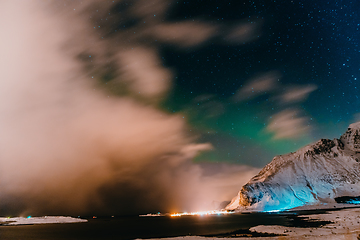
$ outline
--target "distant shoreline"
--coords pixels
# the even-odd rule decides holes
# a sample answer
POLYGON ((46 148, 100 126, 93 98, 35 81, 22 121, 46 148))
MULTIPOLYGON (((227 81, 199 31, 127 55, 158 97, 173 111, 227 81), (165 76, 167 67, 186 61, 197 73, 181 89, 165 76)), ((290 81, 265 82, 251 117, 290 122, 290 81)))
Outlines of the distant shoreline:
POLYGON ((88 220, 84 219, 71 217, 67 216, 44 216, 42 217, 0 217, 0 226, 9 226, 24 225, 45 224, 68 223, 75 223, 88 222, 88 220))

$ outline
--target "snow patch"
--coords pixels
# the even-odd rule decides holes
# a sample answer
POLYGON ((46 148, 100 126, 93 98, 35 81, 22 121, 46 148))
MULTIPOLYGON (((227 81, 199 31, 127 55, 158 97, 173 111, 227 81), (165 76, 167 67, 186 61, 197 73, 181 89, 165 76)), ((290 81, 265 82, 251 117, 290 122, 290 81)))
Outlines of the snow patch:
POLYGON ((71 223, 88 222, 88 220, 79 218, 76 218, 64 216, 45 216, 43 217, 26 217, 28 218, 22 217, 11 217, 13 218, 0 217, 0 225, 24 225, 41 224, 62 223, 71 223))
POLYGON ((274 226, 267 226, 261 225, 249 229, 253 232, 266 233, 281 234, 287 236, 280 239, 297 239, 301 238, 312 239, 358 239, 360 232, 360 208, 354 209, 345 209, 338 211, 331 211, 324 214, 305 215, 309 220, 318 221, 329 221, 334 222, 318 228, 304 228, 296 227, 274 226))

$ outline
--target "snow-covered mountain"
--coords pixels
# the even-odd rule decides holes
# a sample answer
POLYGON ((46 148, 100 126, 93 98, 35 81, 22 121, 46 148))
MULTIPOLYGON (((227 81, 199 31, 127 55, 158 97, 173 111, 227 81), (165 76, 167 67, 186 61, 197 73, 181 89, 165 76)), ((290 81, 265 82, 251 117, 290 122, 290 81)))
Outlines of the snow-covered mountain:
POLYGON ((338 139, 331 140, 327 139, 322 139, 315 143, 306 146, 294 153, 277 156, 268 164, 241 189, 237 195, 226 208, 227 210, 244 209, 263 211, 284 210, 309 204, 334 203, 336 197, 351 196, 360 196, 360 121, 350 125, 347 131, 338 139))

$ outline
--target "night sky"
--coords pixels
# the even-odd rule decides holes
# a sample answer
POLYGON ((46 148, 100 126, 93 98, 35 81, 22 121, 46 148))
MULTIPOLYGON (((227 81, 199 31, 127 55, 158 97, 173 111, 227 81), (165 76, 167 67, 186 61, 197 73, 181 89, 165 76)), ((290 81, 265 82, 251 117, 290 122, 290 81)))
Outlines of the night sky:
POLYGON ((0 84, 0 214, 95 214, 104 215, 201 210, 206 210, 232 198, 246 182, 277 155, 289 153, 322 138, 339 138, 349 124, 360 120, 358 83, 360 79, 359 54, 360 3, 356 1, 241 1, 216 0, 191 1, 147 0, 101 1, 36 1, 20 2, 10 0, 0 3, 0 53, 0 70, 2 77, 0 84))
MULTIPOLYGON (((202 136, 200 141, 210 141, 216 149, 196 159, 196 161, 207 161, 240 163, 260 167, 269 162, 273 156, 290 152, 321 138, 336 138, 343 133, 347 126, 358 119, 359 93, 358 85, 359 71, 358 58, 360 53, 359 40, 359 31, 360 21, 357 11, 359 3, 355 1, 201 1, 177 1, 175 14, 168 17, 169 21, 179 21, 187 19, 205 19, 215 24, 223 24, 227 26, 235 21, 259 25, 256 36, 250 41, 243 44, 229 44, 221 41, 221 37, 210 39, 200 47, 174 50, 171 46, 163 46, 161 54, 165 65, 176 69, 175 83, 170 96, 165 102, 164 107, 169 112, 182 113, 187 118, 192 130, 202 136), (292 113, 290 119, 299 118, 299 122, 289 123, 289 128, 301 128, 305 130, 274 139, 274 132, 266 131, 274 116, 288 110, 292 113), (247 84, 260 76, 276 74, 276 84, 251 96, 247 96, 240 101, 234 97, 247 84), (300 89, 310 88, 303 98, 293 102, 279 100, 276 96, 284 94, 292 88, 300 89)), ((276 131, 286 131, 286 127, 280 128, 276 131)))

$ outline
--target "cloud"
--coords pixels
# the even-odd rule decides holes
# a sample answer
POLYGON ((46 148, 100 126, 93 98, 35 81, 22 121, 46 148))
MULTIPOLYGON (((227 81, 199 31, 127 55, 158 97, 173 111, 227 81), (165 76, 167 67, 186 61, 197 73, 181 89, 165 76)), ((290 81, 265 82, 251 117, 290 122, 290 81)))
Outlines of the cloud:
POLYGON ((192 158, 200 152, 212 149, 210 143, 196 143, 196 137, 189 134, 188 125, 182 116, 167 114, 155 105, 140 101, 130 94, 111 96, 95 83, 93 78, 99 72, 109 72, 107 63, 112 62, 112 68, 120 69, 111 77, 115 81, 121 81, 135 92, 139 91, 151 100, 167 93, 171 85, 171 72, 160 64, 155 47, 140 43, 132 44, 120 42, 114 46, 114 39, 97 38, 97 31, 91 32, 83 13, 78 15, 73 12, 91 8, 96 2, 89 1, 86 6, 75 5, 71 2, 61 2, 58 12, 49 11, 49 5, 41 1, 4 1, 0 9, 1 43, 0 68, 3 79, 0 84, 0 176, 1 214, 106 214, 145 213, 151 211, 196 210, 215 200, 224 200, 248 180, 249 174, 258 169, 238 166, 223 169, 223 173, 214 173, 210 179, 202 165, 193 163, 192 158), (78 55, 91 50, 95 54, 79 61, 78 55))
POLYGON ((136 45, 144 43, 157 46, 164 43, 186 48, 198 46, 205 43, 210 39, 224 43, 231 44, 235 44, 242 43, 256 39, 259 34, 258 28, 260 24, 256 22, 249 23, 245 22, 235 23, 229 22, 225 24, 215 24, 209 21, 194 18, 189 20, 179 21, 168 21, 169 16, 168 12, 172 10, 172 6, 175 6, 176 1, 172 0, 168 1, 164 0, 149 1, 143 0, 131 0, 126 2, 122 1, 115 1, 115 3, 99 3, 91 0, 91 4, 82 4, 70 3, 80 9, 88 15, 90 9, 94 28, 102 32, 103 38, 115 38, 117 43, 121 42, 124 45, 136 45))
POLYGON ((260 24, 258 23, 253 22, 251 23, 240 23, 230 29, 228 34, 225 35, 224 40, 231 43, 243 43, 248 42, 254 40, 258 37, 260 36, 260 32, 258 29, 260 24))
POLYGON ((119 52, 118 56, 119 58, 120 70, 122 74, 121 78, 124 79, 123 82, 127 82, 129 85, 129 89, 136 93, 149 99, 153 99, 162 97, 169 89, 172 76, 171 71, 168 69, 163 67, 161 62, 156 52, 152 49, 141 47, 140 46, 131 50, 119 52))
POLYGON ((301 112, 295 109, 293 110, 288 109, 280 112, 274 115, 271 120, 266 129, 270 132, 274 134, 274 139, 296 139, 305 135, 309 132, 310 128, 308 124, 308 118, 300 116, 301 112))
POLYGON ((274 90, 278 86, 278 82, 277 82, 280 77, 278 73, 276 72, 268 72, 252 79, 237 91, 237 92, 234 96, 234 100, 237 101, 241 101, 250 100, 255 98, 264 94, 267 94, 274 90))
POLYGON ((317 86, 312 84, 305 86, 293 86, 288 88, 281 96, 281 102, 284 103, 289 104, 287 103, 292 103, 304 101, 309 95, 309 94, 317 89, 317 86))
POLYGON ((168 23, 156 25, 154 28, 150 30, 157 38, 163 42, 173 43, 183 47, 189 47, 196 46, 204 42, 215 35, 218 28, 218 26, 202 22, 196 21, 182 21, 184 22, 172 23, 168 23))
POLYGON ((240 88, 238 90, 232 99, 239 102, 247 100, 251 100, 262 95, 268 94, 272 100, 277 100, 279 105, 288 104, 295 104, 302 101, 306 100, 310 93, 311 93, 317 89, 317 86, 313 84, 303 85, 289 85, 281 84, 279 81, 281 77, 281 74, 275 71, 273 71, 258 76, 250 80, 240 88))
MULTIPOLYGON (((143 19, 150 21, 163 21, 166 16, 165 16, 168 9, 171 5, 168 0, 154 0, 150 1, 144 0, 139 0, 135 1, 128 1, 132 4, 128 4, 130 14, 143 19)), ((117 1, 117 5, 123 6, 126 4, 121 1, 117 1)))
MULTIPOLYGON (((264 95, 267 97, 266 101, 270 100, 272 110, 276 109, 277 113, 262 111, 262 115, 266 116, 274 114, 271 118, 267 127, 266 126, 266 131, 274 134, 273 139, 279 140, 280 139, 296 139, 307 136, 310 130, 309 118, 302 116, 302 113, 299 109, 299 103, 306 100, 310 93, 316 90, 317 86, 313 84, 305 85, 288 85, 280 83, 280 73, 273 71, 261 75, 250 80, 240 88, 233 97, 233 101, 241 103, 252 100, 264 95)), ((264 105, 265 101, 259 103, 264 105)))

